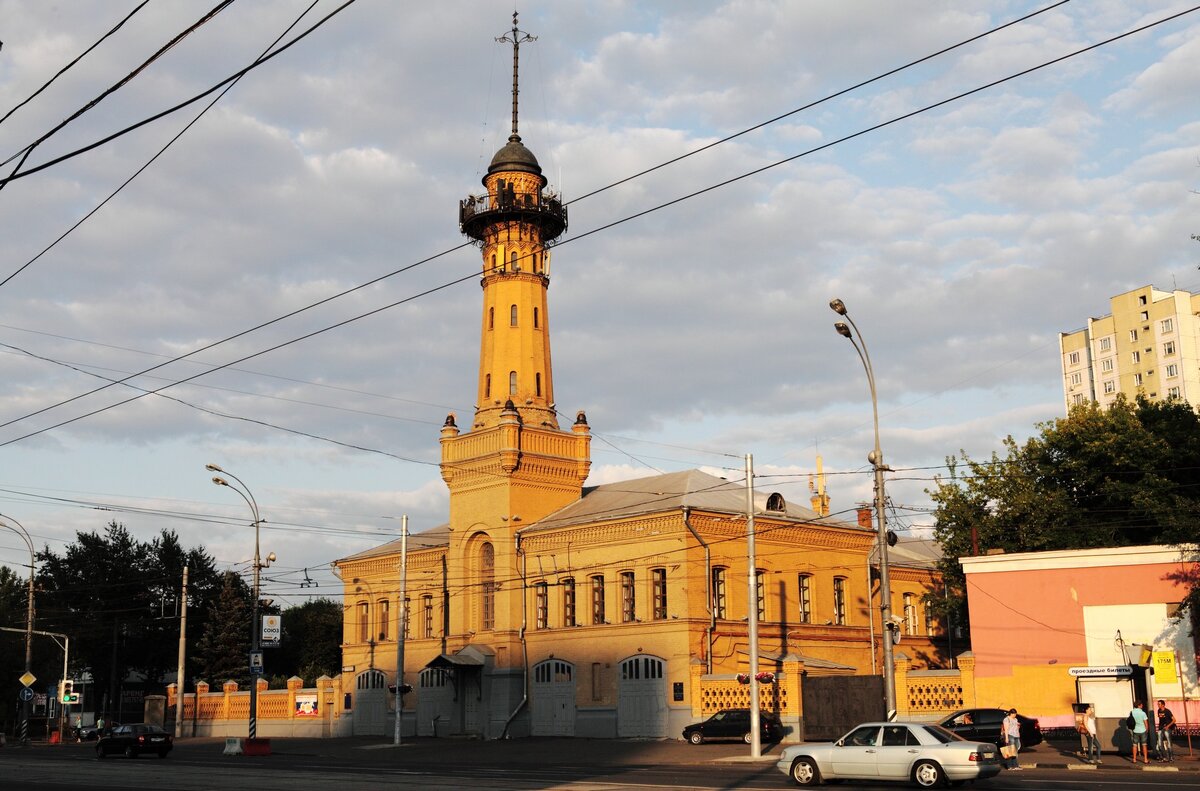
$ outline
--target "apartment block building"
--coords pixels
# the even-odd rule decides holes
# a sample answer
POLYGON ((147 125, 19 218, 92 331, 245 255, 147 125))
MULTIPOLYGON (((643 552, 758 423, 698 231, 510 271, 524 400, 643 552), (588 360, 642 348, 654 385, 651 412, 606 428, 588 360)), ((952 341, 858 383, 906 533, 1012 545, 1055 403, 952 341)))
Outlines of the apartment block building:
POLYGON ((1131 401, 1140 394, 1152 400, 1183 399, 1194 406, 1200 403, 1200 327, 1200 295, 1181 290, 1165 292, 1148 285, 1110 298, 1111 314, 1089 319, 1084 329, 1059 334, 1065 408, 1092 400, 1107 408, 1121 392, 1131 401))

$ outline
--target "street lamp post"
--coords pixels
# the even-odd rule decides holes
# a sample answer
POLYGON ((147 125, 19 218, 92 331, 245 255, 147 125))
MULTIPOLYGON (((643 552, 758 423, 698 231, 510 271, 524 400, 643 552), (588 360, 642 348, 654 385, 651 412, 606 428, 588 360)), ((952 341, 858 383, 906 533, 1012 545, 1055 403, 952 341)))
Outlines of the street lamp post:
MULTIPOLYGON (((255 543, 253 565, 253 586, 251 658, 259 658, 261 650, 259 617, 260 571, 276 559, 273 552, 268 555, 266 565, 262 562, 260 554, 260 525, 262 521, 257 503, 252 493, 242 480, 212 463, 206 465, 206 470, 219 473, 233 479, 238 485, 234 486, 225 478, 218 476, 212 477, 212 482, 216 485, 227 487, 239 494, 249 507, 252 513, 255 536, 255 543)), ((257 674, 252 672, 252 678, 250 690, 250 707, 248 727, 248 737, 255 740, 257 731, 257 674)))
MULTIPOLYGON (((30 571, 28 587, 27 620, 25 638, 25 660, 24 664, 25 678, 30 676, 32 654, 31 653, 35 607, 34 602, 35 552, 32 540, 26 529, 16 519, 0 514, 0 525, 9 529, 21 536, 30 551, 30 571), (7 525, 4 520, 13 523, 7 525)), ((23 744, 28 742, 29 714, 30 701, 26 697, 22 702, 22 719, 20 729, 20 741, 23 744)))
POLYGON ((890 719, 896 709, 896 698, 893 647, 893 623, 890 616, 891 598, 888 552, 888 540, 884 510, 885 499, 884 472, 892 469, 885 464, 881 448, 876 383, 867 347, 863 338, 842 300, 835 298, 829 303, 831 309, 850 323, 836 322, 834 326, 838 333, 850 341, 858 354, 865 370, 870 390, 873 414, 874 434, 874 448, 868 455, 868 461, 873 465, 874 477, 875 510, 880 571, 880 610, 881 614, 884 682, 887 714, 890 719))

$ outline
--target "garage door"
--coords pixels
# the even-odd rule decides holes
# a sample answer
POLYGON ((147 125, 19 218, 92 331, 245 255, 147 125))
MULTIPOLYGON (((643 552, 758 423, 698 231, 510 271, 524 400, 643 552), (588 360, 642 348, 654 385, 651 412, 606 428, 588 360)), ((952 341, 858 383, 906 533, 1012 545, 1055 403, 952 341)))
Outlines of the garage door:
POLYGON ((573 664, 557 659, 545 661, 534 666, 531 694, 532 735, 537 736, 575 736, 576 694, 573 664))
POLYGON ((357 675, 353 714, 353 733, 357 736, 381 736, 386 735, 387 698, 389 694, 386 677, 382 671, 372 670, 357 675))
POLYGON ((618 737, 662 738, 667 736, 667 717, 665 663, 662 659, 647 655, 637 655, 621 662, 618 683, 618 737))

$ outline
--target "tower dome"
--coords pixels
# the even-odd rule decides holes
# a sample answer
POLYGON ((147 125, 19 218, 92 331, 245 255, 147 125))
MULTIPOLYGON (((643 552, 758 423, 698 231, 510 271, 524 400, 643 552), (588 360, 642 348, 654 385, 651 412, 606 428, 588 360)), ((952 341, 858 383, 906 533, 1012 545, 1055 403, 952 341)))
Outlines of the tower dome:
POLYGON ((489 175, 499 172, 523 172, 535 174, 540 177, 543 187, 547 182, 542 174, 542 170, 535 156, 522 142, 520 136, 514 133, 509 138, 507 143, 496 152, 491 161, 487 172, 489 175))

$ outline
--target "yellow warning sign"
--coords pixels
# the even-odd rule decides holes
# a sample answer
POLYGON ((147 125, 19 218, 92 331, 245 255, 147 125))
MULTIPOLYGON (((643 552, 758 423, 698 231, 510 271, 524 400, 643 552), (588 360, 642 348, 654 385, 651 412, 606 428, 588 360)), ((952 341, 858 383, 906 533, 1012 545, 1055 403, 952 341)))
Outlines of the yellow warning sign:
POLYGON ((33 674, 26 670, 19 678, 19 680, 23 686, 28 687, 35 683, 37 679, 33 674))
POLYGON ((1154 671, 1154 683, 1159 684, 1172 684, 1178 681, 1176 670, 1175 655, 1174 651, 1153 651, 1152 656, 1152 667, 1154 671))

